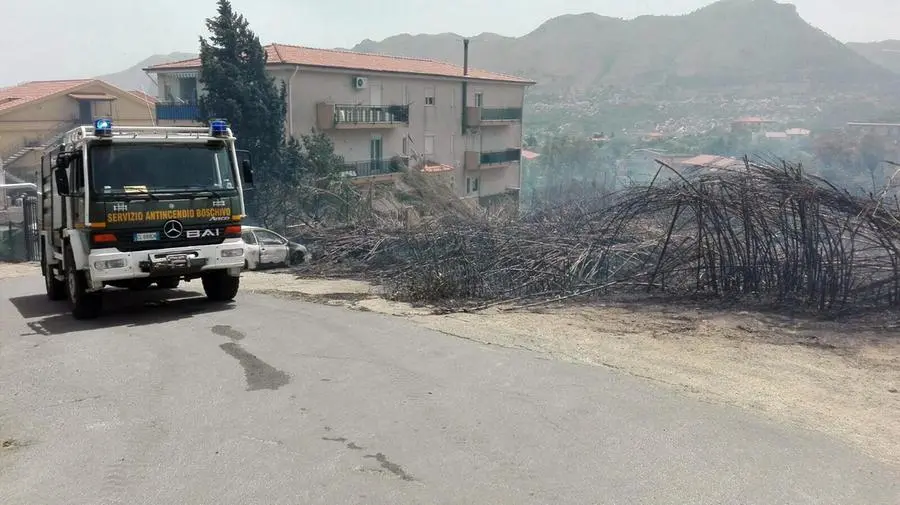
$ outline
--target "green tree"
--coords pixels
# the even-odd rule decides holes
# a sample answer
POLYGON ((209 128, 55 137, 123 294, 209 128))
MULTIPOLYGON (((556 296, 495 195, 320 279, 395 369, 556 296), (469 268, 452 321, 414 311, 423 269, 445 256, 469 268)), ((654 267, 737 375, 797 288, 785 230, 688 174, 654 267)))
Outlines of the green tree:
POLYGON ((348 204, 346 200, 348 193, 343 190, 340 173, 344 165, 344 159, 334 153, 334 148, 332 140, 320 131, 301 136, 302 153, 303 157, 301 164, 300 178, 299 182, 302 189, 303 201, 302 207, 308 217, 317 222, 321 221, 326 218, 329 214, 334 215, 336 210, 344 208, 348 204))
POLYGON ((319 221, 335 213, 329 212, 339 204, 344 210, 350 197, 345 190, 347 186, 339 176, 345 161, 335 154, 332 141, 325 134, 313 132, 298 139, 284 137, 287 111, 286 87, 282 83, 279 87, 266 70, 267 56, 264 48, 244 17, 234 11, 229 0, 218 0, 217 16, 206 20, 210 40, 200 37, 201 79, 205 91, 200 103, 203 116, 227 119, 237 137, 239 146, 252 152, 256 169, 256 188, 252 198, 248 198, 252 215, 264 225, 284 230, 296 221, 319 221))
POLYGON ((200 102, 202 118, 226 118, 237 137, 240 147, 248 149, 254 157, 255 165, 261 169, 261 176, 279 166, 279 158, 284 142, 284 124, 286 113, 286 90, 283 84, 279 87, 266 70, 267 54, 259 39, 249 27, 248 21, 234 11, 229 0, 218 0, 218 15, 205 21, 210 34, 209 40, 200 37, 201 82, 205 90, 200 102))

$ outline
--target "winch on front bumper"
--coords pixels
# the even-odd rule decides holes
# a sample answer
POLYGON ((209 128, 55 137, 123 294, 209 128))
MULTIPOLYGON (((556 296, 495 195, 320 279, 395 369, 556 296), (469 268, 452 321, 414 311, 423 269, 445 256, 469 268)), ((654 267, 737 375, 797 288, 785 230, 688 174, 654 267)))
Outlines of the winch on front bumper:
POLYGON ((244 264, 245 250, 243 240, 239 239, 227 239, 222 244, 127 252, 123 252, 113 248, 108 248, 91 250, 88 259, 92 289, 99 289, 106 283, 113 281, 133 279, 178 276, 198 276, 207 271, 225 269, 230 270, 232 275, 238 275, 244 264))
POLYGON ((209 258, 200 257, 198 252, 194 251, 186 251, 175 253, 162 253, 150 254, 148 260, 137 262, 141 272, 149 273, 151 277, 154 276, 196 273, 201 271, 203 267, 208 264, 209 258))

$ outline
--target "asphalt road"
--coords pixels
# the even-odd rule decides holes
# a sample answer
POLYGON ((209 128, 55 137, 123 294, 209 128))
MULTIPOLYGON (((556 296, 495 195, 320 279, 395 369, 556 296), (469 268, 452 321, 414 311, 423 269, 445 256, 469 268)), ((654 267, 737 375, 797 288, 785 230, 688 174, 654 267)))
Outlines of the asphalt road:
POLYGON ((234 304, 214 305, 188 291, 115 292, 103 319, 78 323, 64 313, 64 304, 46 302, 41 277, 0 280, 0 498, 3 505, 36 504, 445 504, 806 504, 897 505, 900 501, 900 474, 829 438, 755 417, 738 409, 700 402, 647 381, 602 369, 556 362, 536 354, 487 346, 424 330, 400 319, 243 293, 234 304))

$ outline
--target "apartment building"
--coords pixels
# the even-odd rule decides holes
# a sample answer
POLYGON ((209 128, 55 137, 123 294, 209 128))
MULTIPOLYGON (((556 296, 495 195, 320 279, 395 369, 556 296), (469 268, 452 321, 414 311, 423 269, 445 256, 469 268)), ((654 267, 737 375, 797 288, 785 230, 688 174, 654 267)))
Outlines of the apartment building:
POLYGON ((38 179, 41 151, 61 138, 64 132, 79 124, 92 124, 95 119, 103 117, 112 119, 116 122, 137 125, 153 124, 154 104, 145 97, 118 88, 102 81, 91 79, 75 80, 32 81, 0 89, 0 182, 25 182, 36 183, 38 179))
MULTIPOLYGON (((324 132, 333 139, 336 153, 344 157, 348 174, 360 177, 389 173, 396 168, 391 160, 398 157, 413 166, 443 167, 453 175, 448 178, 458 196, 486 198, 519 191, 521 178, 522 118, 525 90, 533 81, 501 74, 430 60, 273 44, 266 46, 269 72, 286 85, 288 93, 287 133, 296 136, 315 130, 324 132)), ((203 90, 198 78, 201 61, 194 59, 149 67, 145 72, 155 75, 159 88, 156 116, 159 124, 187 124, 201 121, 197 101, 203 90)))

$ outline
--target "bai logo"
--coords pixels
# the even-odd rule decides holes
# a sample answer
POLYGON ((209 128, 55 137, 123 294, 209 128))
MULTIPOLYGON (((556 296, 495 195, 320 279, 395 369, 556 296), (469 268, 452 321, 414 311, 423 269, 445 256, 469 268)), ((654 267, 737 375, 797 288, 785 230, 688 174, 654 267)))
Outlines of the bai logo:
POLYGON ((199 238, 216 237, 220 236, 221 230, 219 229, 204 229, 200 230, 186 230, 185 233, 186 238, 194 239, 199 238))

